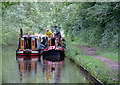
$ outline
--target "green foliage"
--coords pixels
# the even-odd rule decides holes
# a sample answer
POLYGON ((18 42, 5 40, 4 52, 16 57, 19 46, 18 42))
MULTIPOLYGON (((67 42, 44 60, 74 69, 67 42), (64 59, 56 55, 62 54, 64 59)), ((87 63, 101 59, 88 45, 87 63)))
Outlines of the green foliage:
POLYGON ((22 28, 24 33, 25 34, 29 32, 30 31, 32 31, 36 33, 43 33, 44 35, 46 27, 47 28, 50 28, 49 19, 49 14, 47 14, 50 8, 49 7, 47 3, 25 3, 13 4, 11 1, 10 3, 4 2, 2 6, 3 6, 2 23, 2 44, 7 45, 16 45, 18 40, 19 32, 20 28, 22 28))
MULTIPOLYGON (((3 20, 3 44, 7 42, 10 43, 6 39, 6 38, 9 33, 10 36, 14 35, 11 32, 11 31, 18 32, 14 34, 18 35, 19 33, 19 29, 22 28, 24 29, 22 30, 26 33, 29 31, 39 32, 44 34, 46 29, 48 28, 52 30, 52 32, 54 31, 53 28, 54 25, 56 25, 64 31, 65 36, 69 36, 71 39, 71 41, 88 43, 88 44, 101 47, 102 48, 109 48, 113 50, 117 50, 118 48, 118 33, 120 25, 120 15, 119 17, 120 12, 119 7, 120 9, 120 2, 94 2, 90 3, 86 2, 86 3, 75 2, 69 3, 71 2, 58 3, 60 2, 52 3, 54 2, 48 3, 49 2, 39 3, 20 3, 4 2, 2 6, 3 17, 2 22, 3 20)), ((17 38, 14 39, 17 41, 17 38)))
POLYGON ((5 8, 8 8, 12 5, 19 4, 21 2, 2 2, 2 10, 5 10, 5 8))
POLYGON ((68 46, 67 44, 67 49, 66 54, 67 58, 71 58, 72 59, 79 65, 81 65, 85 68, 93 75, 97 78, 104 83, 116 83, 120 82, 118 80, 118 72, 111 70, 110 70, 108 66, 107 66, 101 61, 97 59, 92 56, 82 55, 82 50, 81 52, 80 46, 79 48, 77 43, 72 43, 74 42, 68 44, 67 42, 68 46))

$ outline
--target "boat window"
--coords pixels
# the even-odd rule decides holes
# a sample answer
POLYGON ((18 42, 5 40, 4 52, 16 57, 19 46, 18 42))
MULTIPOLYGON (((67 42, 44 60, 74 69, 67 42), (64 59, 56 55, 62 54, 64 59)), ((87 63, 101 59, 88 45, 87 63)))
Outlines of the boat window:
POLYGON ((52 38, 52 42, 51 46, 54 46, 55 44, 55 40, 56 39, 52 38))
POLYGON ((30 38, 25 38, 25 49, 31 49, 31 38, 29 37, 30 38))

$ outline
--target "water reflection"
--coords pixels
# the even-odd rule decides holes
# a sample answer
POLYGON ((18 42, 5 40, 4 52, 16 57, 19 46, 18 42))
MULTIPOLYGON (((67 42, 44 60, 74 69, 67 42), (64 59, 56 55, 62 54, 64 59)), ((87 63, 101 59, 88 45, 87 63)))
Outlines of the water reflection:
POLYGON ((16 54, 15 49, 16 51, 16 47, 10 46, 12 47, 3 47, 2 60, 2 82, 5 83, 44 83, 48 82, 57 83, 89 83, 89 79, 87 78, 86 77, 82 71, 67 59, 65 61, 61 62, 53 62, 45 60, 42 59, 42 56, 37 58, 41 58, 41 61, 38 61, 40 60, 36 58, 38 57, 31 56, 32 59, 28 59, 31 58, 29 56, 27 60, 25 56, 21 56, 17 57, 16 54), (18 58, 16 61, 16 57, 18 58))
POLYGON ((63 69, 65 61, 55 62, 50 61, 46 60, 42 60, 42 62, 41 61, 39 58, 25 59, 24 56, 21 56, 21 59, 20 56, 17 60, 18 62, 19 72, 20 78, 20 82, 23 82, 26 77, 26 75, 25 77, 26 74, 28 79, 31 75, 32 78, 30 79, 34 79, 34 78, 36 75, 35 76, 36 72, 38 76, 40 73, 41 72, 37 73, 38 70, 40 70, 42 72, 43 76, 43 77, 45 80, 45 82, 50 83, 59 83, 60 79, 61 73, 63 69), (42 69, 36 69, 39 67, 42 67, 42 69), (44 64, 39 64, 41 63, 43 63, 44 64))
POLYGON ((57 83, 59 83, 60 78, 61 74, 61 72, 63 68, 65 61, 56 62, 52 62, 47 60, 43 60, 43 74, 45 74, 45 78, 48 84, 49 83, 54 83, 52 82, 57 83))
POLYGON ((38 58, 30 59, 23 60, 25 59, 23 58, 18 58, 17 61, 18 59, 18 64, 20 76, 20 82, 22 82, 23 77, 24 73, 28 72, 29 73, 32 75, 33 78, 34 76, 37 71, 37 66, 38 58))

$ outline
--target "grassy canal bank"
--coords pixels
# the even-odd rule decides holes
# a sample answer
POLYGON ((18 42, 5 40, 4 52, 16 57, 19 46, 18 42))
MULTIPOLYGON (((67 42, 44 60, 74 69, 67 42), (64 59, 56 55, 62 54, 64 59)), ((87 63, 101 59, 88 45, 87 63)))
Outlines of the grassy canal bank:
MULTIPOLYGON (((88 71, 95 77, 103 83, 118 83, 119 81, 118 76, 118 72, 109 68, 105 63, 98 59, 93 57, 94 56, 84 55, 83 52, 82 48, 79 46, 79 43, 76 43, 72 42, 68 44, 67 43, 67 47, 66 54, 67 58, 71 59, 78 65, 80 65, 84 67, 88 71)), ((97 54, 103 56, 104 56, 108 58, 107 56, 111 56, 109 58, 112 60, 118 61, 118 55, 113 52, 113 53, 111 51, 109 55, 109 51, 104 51, 103 53, 103 51, 99 49, 100 50, 96 50, 97 54), (114 56, 116 58, 112 58, 113 54, 114 56)))

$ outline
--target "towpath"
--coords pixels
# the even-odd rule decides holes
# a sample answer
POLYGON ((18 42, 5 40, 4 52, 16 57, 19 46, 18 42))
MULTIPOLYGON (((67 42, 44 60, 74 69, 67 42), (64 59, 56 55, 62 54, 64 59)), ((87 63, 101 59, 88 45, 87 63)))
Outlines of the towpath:
POLYGON ((89 46, 87 46, 79 44, 79 45, 82 49, 84 55, 93 56, 93 57, 98 59, 105 63, 110 69, 118 71, 120 69, 118 69, 120 65, 120 63, 117 62, 109 59, 102 56, 100 56, 96 53, 96 49, 89 46))

